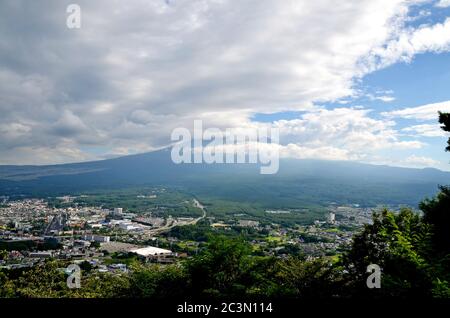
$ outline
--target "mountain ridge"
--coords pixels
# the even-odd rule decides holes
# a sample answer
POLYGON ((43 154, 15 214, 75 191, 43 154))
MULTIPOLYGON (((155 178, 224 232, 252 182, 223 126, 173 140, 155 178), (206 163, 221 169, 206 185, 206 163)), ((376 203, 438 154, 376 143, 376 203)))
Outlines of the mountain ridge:
POLYGON ((169 147, 158 151, 95 161, 65 164, 37 166, 0 166, 0 195, 50 195, 81 192, 90 190, 153 186, 157 185, 182 188, 199 195, 203 194, 229 200, 268 200, 282 206, 285 198, 289 205, 301 202, 322 202, 335 201, 343 203, 350 202, 365 202, 372 204, 416 204, 424 197, 433 195, 437 190, 438 185, 450 184, 450 173, 435 169, 421 169, 394 167, 383 165, 374 165, 356 162, 301 159, 281 159, 279 173, 272 175, 260 175, 259 164, 174 164, 171 160, 169 147))

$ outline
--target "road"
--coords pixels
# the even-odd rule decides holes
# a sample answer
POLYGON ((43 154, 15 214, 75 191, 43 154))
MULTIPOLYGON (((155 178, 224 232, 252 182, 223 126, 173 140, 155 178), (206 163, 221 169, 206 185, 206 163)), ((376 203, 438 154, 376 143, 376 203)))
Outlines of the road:
POLYGON ((196 199, 193 199, 194 205, 194 207, 196 207, 202 210, 203 214, 202 216, 198 218, 193 221, 194 223, 192 224, 196 224, 199 221, 205 218, 206 216, 206 210, 204 206, 196 199))
POLYGON ((169 230, 176 226, 194 225, 196 224, 201 220, 205 218, 207 214, 206 209, 197 199, 193 199, 193 206, 202 210, 202 216, 199 217, 191 221, 187 222, 181 222, 161 227, 154 230, 149 230, 149 234, 153 235, 160 234, 169 230))

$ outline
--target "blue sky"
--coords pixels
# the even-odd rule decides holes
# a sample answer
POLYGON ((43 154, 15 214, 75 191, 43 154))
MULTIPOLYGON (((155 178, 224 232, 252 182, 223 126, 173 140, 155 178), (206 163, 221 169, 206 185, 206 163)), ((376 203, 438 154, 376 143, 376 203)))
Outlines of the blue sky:
MULTIPOLYGON (((387 120, 381 113, 407 108, 412 108, 429 104, 445 102, 450 100, 450 53, 427 53, 416 55, 412 61, 397 63, 386 68, 366 75, 360 81, 358 87, 362 92, 362 96, 348 99, 344 106, 338 102, 319 104, 326 109, 333 109, 345 107, 362 107, 372 110, 370 116, 381 120, 387 120), (388 95, 393 100, 385 101, 372 98, 378 95, 388 95)), ((423 148, 399 152, 385 151, 380 152, 384 157, 400 161, 402 157, 413 155, 432 158, 440 162, 436 166, 444 170, 450 170, 446 165, 450 161, 449 154, 443 151, 448 137, 443 132, 441 136, 426 137, 419 134, 404 136, 399 140, 418 140, 424 143, 423 148)), ((289 111, 271 114, 259 113, 253 115, 252 120, 259 122, 264 122, 268 123, 281 120, 292 120, 300 117, 304 112, 289 111)), ((399 130, 420 124, 438 124, 437 114, 435 119, 428 120, 397 118, 395 128, 399 130)))
MULTIPOLYGON (((384 111, 391 111, 400 108, 415 107, 423 105, 442 102, 450 100, 450 53, 444 53, 439 54, 431 53, 424 53, 416 56, 411 63, 399 63, 366 76, 363 80, 363 84, 369 87, 378 87, 385 89, 392 90, 395 101, 388 103, 377 102, 367 105, 375 110, 377 114, 384 111)), ((417 136, 417 138, 427 144, 424 148, 415 150, 414 153, 420 156, 430 157, 444 163, 449 162, 449 154, 442 151, 446 143, 447 137, 425 137, 417 136)), ((438 119, 432 120, 422 120, 404 119, 400 118, 396 120, 396 127, 400 129, 419 124, 436 123, 438 119)), ((443 164, 440 168, 448 170, 443 164)))
MULTIPOLYGON (((408 61, 400 61, 387 67, 368 74, 359 79, 356 88, 360 91, 357 96, 350 98, 345 98, 345 105, 340 101, 320 103, 323 108, 332 110, 341 107, 360 107, 371 110, 370 116, 382 120, 387 120, 383 113, 401 109, 418 107, 425 105, 450 101, 450 53, 445 51, 441 52, 422 53, 415 55, 408 61), (385 100, 375 98, 379 96, 388 96, 385 100)), ((450 170, 446 164, 450 163, 449 154, 443 151, 449 135, 435 136, 424 136, 420 134, 407 133, 399 140, 417 140, 423 143, 423 147, 419 149, 399 151, 383 150, 378 153, 386 159, 386 163, 393 162, 401 163, 403 157, 414 156, 433 159, 436 163, 428 165, 445 170, 450 170)), ((444 22, 450 15, 450 4, 446 7, 437 7, 438 1, 411 7, 409 14, 413 19, 404 25, 410 28, 419 28, 444 22)), ((288 111, 271 114, 259 113, 253 115, 252 120, 267 123, 283 120, 292 120, 300 117, 305 112, 288 111)), ((437 124, 438 120, 437 114, 435 119, 414 119, 398 117, 395 121, 395 127, 398 131, 412 126, 437 124)), ((446 105, 442 110, 450 110, 450 106, 446 105)))
POLYGON ((44 164, 87 161, 155 150, 169 145, 171 132, 178 127, 192 128, 194 120, 202 119, 205 128, 257 128, 270 125, 280 129, 281 157, 346 160, 420 168, 429 167, 450 170, 449 154, 444 151, 447 136, 437 126, 436 110, 450 111, 450 0, 359 0, 340 5, 331 0, 244 1, 214 0, 97 1, 79 0, 82 22, 80 30, 66 27, 68 1, 40 0, 36 1, 6 0, 0 3, 0 109, 0 164, 44 164))

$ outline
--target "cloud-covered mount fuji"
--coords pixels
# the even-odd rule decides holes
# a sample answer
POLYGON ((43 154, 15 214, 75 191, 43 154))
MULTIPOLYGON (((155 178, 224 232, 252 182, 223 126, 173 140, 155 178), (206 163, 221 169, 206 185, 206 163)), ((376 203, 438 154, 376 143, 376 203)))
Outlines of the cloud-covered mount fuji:
POLYGON ((274 175, 259 175, 259 165, 249 164, 174 164, 171 160, 169 148, 153 152, 98 161, 58 165, 38 166, 0 166, 0 195, 48 196, 95 190, 150 186, 156 185, 184 189, 195 195, 214 197, 228 200, 246 202, 258 202, 268 206, 294 206, 304 204, 326 204, 330 202, 345 203, 358 203, 364 205, 387 204, 406 204, 415 205, 426 196, 431 196, 436 193, 438 185, 450 184, 450 173, 434 169, 417 169, 372 165, 353 162, 281 159, 279 173, 274 175))

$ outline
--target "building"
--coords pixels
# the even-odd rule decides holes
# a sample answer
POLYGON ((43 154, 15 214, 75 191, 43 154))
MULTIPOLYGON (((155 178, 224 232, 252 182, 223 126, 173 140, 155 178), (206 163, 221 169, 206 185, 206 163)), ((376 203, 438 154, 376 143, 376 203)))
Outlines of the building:
POLYGON ((28 256, 30 258, 51 258, 53 255, 53 253, 49 251, 44 251, 40 252, 30 252, 28 256))
POLYGON ((97 242, 104 243, 110 242, 110 236, 92 235, 84 235, 84 238, 82 238, 86 241, 93 241, 97 242))
POLYGON ((119 223, 119 228, 126 231, 136 231, 141 229, 140 227, 135 225, 130 222, 122 222, 124 223, 119 223))
POLYGON ((117 227, 122 230, 126 231, 130 231, 139 232, 144 230, 149 227, 141 224, 135 223, 131 221, 127 220, 112 220, 109 224, 110 227, 117 227))
POLYGON ((121 216, 123 213, 123 209, 121 208, 114 208, 113 215, 116 216, 121 216))
POLYGON ((176 254, 169 250, 159 248, 150 246, 148 246, 148 247, 136 249, 131 250, 130 252, 134 253, 143 258, 147 261, 153 262, 164 263, 172 263, 173 261, 173 257, 177 255, 176 254))
POLYGON ((238 222, 238 226, 243 227, 257 227, 259 226, 259 222, 258 221, 248 220, 239 220, 238 222))
POLYGON ((156 247, 148 246, 148 247, 136 249, 131 250, 131 252, 145 257, 150 256, 156 256, 171 255, 174 253, 173 252, 169 250, 163 249, 156 247))
POLYGON ((219 222, 211 224, 211 227, 215 228, 219 228, 228 229, 230 228, 230 225, 228 224, 226 224, 222 222, 219 222))
POLYGON ((335 217, 335 213, 330 212, 329 214, 328 221, 329 223, 334 224, 336 222, 335 217))

